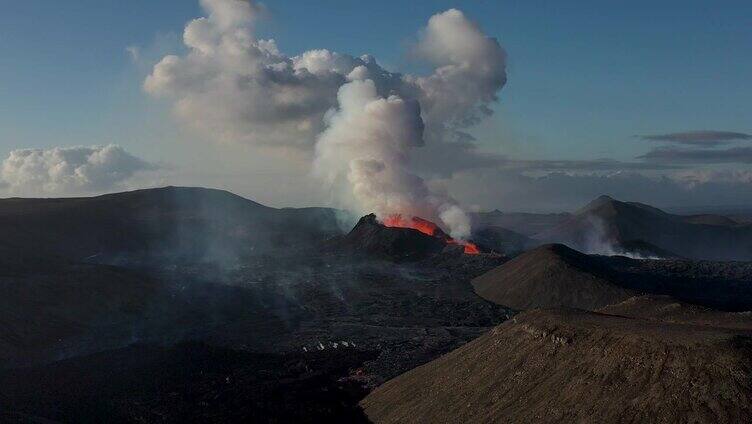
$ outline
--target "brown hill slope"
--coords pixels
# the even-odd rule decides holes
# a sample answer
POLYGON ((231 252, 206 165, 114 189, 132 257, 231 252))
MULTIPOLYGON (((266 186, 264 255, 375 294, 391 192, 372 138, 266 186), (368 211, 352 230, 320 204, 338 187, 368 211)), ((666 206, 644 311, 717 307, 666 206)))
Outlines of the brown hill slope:
POLYGON ((752 312, 728 312, 712 309, 697 305, 685 303, 670 296, 662 295, 645 295, 630 298, 622 302, 601 308, 598 312, 613 315, 617 315, 643 319, 677 323, 692 324, 734 329, 752 330, 752 312))
POLYGON ((476 340, 436 360, 408 372, 380 386, 360 403, 370 419, 377 423, 440 422, 675 422, 721 423, 746 421, 752 412, 752 340, 748 331, 629 318, 574 310, 535 310, 518 315, 476 340))
POLYGON ((553 244, 542 246, 525 253, 506 263, 476 278, 472 282, 477 294, 490 301, 516 309, 546 308, 560 306, 592 310, 635 296, 635 292, 623 288, 613 283, 608 272, 589 256, 562 245, 553 244))
POLYGON ((152 279, 124 269, 106 265, 73 263, 56 257, 42 256, 0 246, 0 336, 0 369, 10 366, 23 365, 62 356, 119 345, 129 342, 134 324, 149 309, 151 301, 160 291, 159 284, 152 279))

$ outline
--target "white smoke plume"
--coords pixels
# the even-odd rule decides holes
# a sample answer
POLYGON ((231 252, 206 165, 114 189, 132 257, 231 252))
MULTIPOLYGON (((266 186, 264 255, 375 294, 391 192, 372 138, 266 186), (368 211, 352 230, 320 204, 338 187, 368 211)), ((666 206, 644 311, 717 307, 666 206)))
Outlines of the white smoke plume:
POLYGON ((97 146, 56 147, 48 149, 25 149, 13 150, 0 166, 0 180, 6 191, 14 195, 38 196, 43 195, 71 195, 88 194, 121 187, 121 184, 138 172, 155 169, 155 166, 132 155, 117 145, 97 146))
POLYGON ((476 24, 454 9, 432 16, 421 34, 415 50, 416 54, 435 66, 434 72, 426 76, 403 75, 385 70, 369 55, 355 57, 322 49, 308 51, 293 57, 282 55, 273 40, 257 39, 253 26, 259 15, 258 6, 244 0, 200 0, 208 16, 194 20, 186 26, 183 39, 189 50, 185 56, 165 56, 144 81, 144 89, 152 95, 173 99, 175 114, 185 122, 219 139, 287 148, 293 147, 313 152, 313 173, 332 186, 340 205, 357 212, 375 212, 382 217, 389 214, 417 215, 429 219, 439 219, 456 239, 469 236, 469 219, 450 196, 432 192, 410 163, 415 150, 437 148, 444 143, 468 142, 463 130, 491 114, 490 105, 506 81, 505 52, 495 39, 485 36, 476 24))

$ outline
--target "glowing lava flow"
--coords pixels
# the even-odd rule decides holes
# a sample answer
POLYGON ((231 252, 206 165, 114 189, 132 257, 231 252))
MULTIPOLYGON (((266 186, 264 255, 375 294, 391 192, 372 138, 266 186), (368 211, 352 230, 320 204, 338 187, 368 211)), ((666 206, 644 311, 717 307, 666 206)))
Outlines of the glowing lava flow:
POLYGON ((450 237, 440 229, 437 225, 430 221, 418 217, 414 217, 410 220, 406 220, 400 214, 395 214, 384 218, 382 223, 387 227, 411 228, 431 236, 443 239, 448 244, 458 244, 464 246, 464 254, 478 254, 481 252, 474 243, 467 241, 459 241, 450 237))

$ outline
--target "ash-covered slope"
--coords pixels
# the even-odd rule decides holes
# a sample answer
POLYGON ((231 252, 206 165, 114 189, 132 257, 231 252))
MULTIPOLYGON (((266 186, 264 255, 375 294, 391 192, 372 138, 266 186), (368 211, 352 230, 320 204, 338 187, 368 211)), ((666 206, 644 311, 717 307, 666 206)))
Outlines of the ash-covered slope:
POLYGON ((104 265, 74 263, 57 257, 41 256, 33 253, 0 247, 0 337, 0 369, 43 361, 85 352, 117 346, 130 342, 136 322, 146 315, 161 288, 154 279, 120 268, 104 265))
POLYGON ((752 225, 744 224, 724 223, 715 218, 710 224, 706 218, 696 219, 670 214, 648 205, 632 202, 621 202, 606 196, 601 196, 555 227, 535 236, 541 241, 564 243, 583 251, 597 253, 630 253, 630 245, 639 244, 658 247, 659 251, 670 252, 675 256, 697 259, 724 260, 752 260, 752 225))
POLYGON ((314 243, 339 233, 333 210, 319 208, 289 209, 270 208, 225 191, 211 189, 180 187, 165 187, 83 198, 37 199, 10 198, 0 200, 0 231, 3 235, 2 244, 11 247, 29 249, 77 260, 87 259, 102 262, 119 262, 153 257, 158 260, 175 259, 195 260, 205 258, 226 260, 242 254, 253 253, 314 243))
POLYGON ((375 354, 347 348, 334 351, 281 354, 257 353, 206 345, 202 343, 181 343, 174 346, 140 345, 66 360, 40 367, 0 372, 0 386, 4 388, 0 401, 0 423, 233 423, 244 422, 263 423, 368 422, 356 402, 366 393, 356 382, 341 378, 375 354))
POLYGON ((477 294, 490 301, 516 309, 528 309, 561 306, 593 310, 623 300, 635 295, 633 291, 620 287, 614 280, 609 270, 591 257, 559 244, 542 246, 522 254, 506 263, 474 279, 472 283, 477 294))
POLYGON ((438 359, 408 372, 380 386, 360 403, 368 416, 374 423, 451 422, 662 422, 729 423, 746 421, 752 413, 752 339, 749 331, 699 325, 669 323, 573 310, 556 309, 525 312, 497 327, 485 335, 438 359))

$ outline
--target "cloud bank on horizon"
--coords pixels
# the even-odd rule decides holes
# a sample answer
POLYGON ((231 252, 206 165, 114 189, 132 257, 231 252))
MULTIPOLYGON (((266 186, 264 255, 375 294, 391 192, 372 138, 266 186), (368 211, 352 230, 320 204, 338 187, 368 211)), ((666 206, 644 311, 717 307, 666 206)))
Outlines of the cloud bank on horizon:
POLYGON ((706 130, 692 131, 662 134, 644 135, 638 137, 644 140, 659 142, 664 142, 695 146, 703 146, 707 147, 720 145, 743 140, 752 140, 752 135, 745 133, 728 131, 706 130))
POLYGON ((139 172, 155 170, 156 166, 132 155, 119 146, 113 144, 104 146, 90 146, 56 147, 48 149, 19 149, 11 151, 8 156, 0 165, 0 185, 8 194, 27 196, 59 196, 82 195, 127 188, 126 182, 139 172))
MULTIPOLYGON (((492 114, 490 105, 506 82, 506 53, 495 39, 488 37, 459 10, 453 9, 432 16, 420 36, 414 53, 435 68, 428 76, 403 75, 386 70, 370 55, 355 57, 323 49, 313 50, 291 57, 280 52, 274 40, 258 39, 253 30, 260 11, 253 2, 233 0, 200 0, 207 15, 186 24, 183 37, 188 53, 182 56, 168 55, 156 64, 144 83, 144 89, 153 96, 170 98, 180 120, 220 141, 244 142, 273 148, 302 149, 311 152, 313 174, 332 187, 338 205, 359 213, 375 212, 382 217, 394 214, 414 215, 442 221, 454 237, 463 238, 469 236, 469 220, 452 198, 445 193, 431 189, 414 168, 412 160, 416 148, 439 149, 442 145, 468 139, 464 130, 492 114)), ((464 157, 473 157, 473 145, 465 144, 464 157)))

